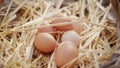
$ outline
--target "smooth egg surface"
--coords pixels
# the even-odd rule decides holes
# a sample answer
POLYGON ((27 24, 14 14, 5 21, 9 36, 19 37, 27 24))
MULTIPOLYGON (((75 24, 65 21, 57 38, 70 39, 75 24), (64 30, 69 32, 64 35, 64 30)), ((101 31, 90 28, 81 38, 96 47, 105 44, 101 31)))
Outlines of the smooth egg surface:
MULTIPOLYGON (((55 14, 57 15, 53 15, 53 18, 58 18, 53 20, 52 19, 51 24, 63 23, 67 22, 71 22, 72 21, 65 16, 61 14, 62 15, 58 14, 59 15, 55 14)), ((66 24, 62 25, 58 25, 53 27, 55 28, 59 31, 65 31, 73 29, 72 28, 72 24, 66 24)))
POLYGON ((72 60, 76 57, 77 57, 78 53, 78 50, 74 43, 73 43, 69 41, 65 41, 61 43, 60 44, 56 50, 55 55, 55 61, 58 67, 60 67, 64 65, 72 60))
POLYGON ((38 29, 38 32, 49 32, 47 33, 51 32, 54 32, 54 29, 50 26, 46 26, 48 27, 43 27, 38 29))
POLYGON ((78 33, 72 30, 64 32, 61 38, 62 43, 63 42, 66 41, 70 41, 73 42, 77 47, 79 45, 80 41, 80 37, 78 33))
POLYGON ((43 27, 38 29, 38 32, 43 33, 49 33, 55 37, 56 36, 55 29, 53 27, 49 26, 45 27, 43 27))
POLYGON ((73 26, 73 30, 75 30, 79 35, 83 29, 83 24, 81 23, 73 23, 72 26, 73 26))
POLYGON ((40 51, 45 53, 49 53, 53 51, 54 50, 56 45, 56 41, 52 35, 48 33, 38 33, 35 38, 35 40, 34 44, 36 48, 40 51))

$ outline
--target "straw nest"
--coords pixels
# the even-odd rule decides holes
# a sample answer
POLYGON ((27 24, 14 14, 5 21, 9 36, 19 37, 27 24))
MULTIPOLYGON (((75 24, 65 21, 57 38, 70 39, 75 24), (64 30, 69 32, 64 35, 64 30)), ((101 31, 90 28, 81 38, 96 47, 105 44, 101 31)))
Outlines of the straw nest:
MULTIPOLYGON (((67 3, 62 0, 54 1, 56 0, 50 1, 46 0, 11 0, 8 6, 3 6, 0 10, 0 59, 0 68, 57 68, 56 64, 54 60, 54 52, 50 54, 45 54, 38 51, 36 49, 34 46, 34 39, 37 32, 37 29, 43 27, 47 27, 47 25, 40 25, 45 21, 49 21, 53 18, 49 18, 47 17, 55 13, 61 13, 69 16, 70 19, 74 21, 74 20, 79 22, 80 23, 84 24, 84 29, 79 35, 81 39, 80 41, 79 50, 78 56, 73 60, 67 64, 68 66, 75 61, 78 63, 74 66, 77 68, 98 68, 103 64, 109 61, 113 54, 115 53, 120 54, 120 50, 117 50, 119 47, 117 43, 116 29, 116 25, 115 20, 111 15, 110 13, 111 5, 109 5, 105 7, 101 5, 102 1, 102 0, 99 1, 95 0, 81 0, 73 2, 67 3)), ((51 24, 50 26, 56 26, 61 24, 54 24, 56 25, 51 24)), ((62 25, 67 24, 71 24, 69 23, 65 23, 62 25)))

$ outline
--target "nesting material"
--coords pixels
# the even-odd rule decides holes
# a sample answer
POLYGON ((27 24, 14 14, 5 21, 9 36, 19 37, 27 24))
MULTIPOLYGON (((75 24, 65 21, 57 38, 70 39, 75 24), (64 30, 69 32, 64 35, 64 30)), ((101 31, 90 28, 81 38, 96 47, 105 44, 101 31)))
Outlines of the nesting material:
MULTIPOLYGON (((73 66, 75 67, 84 68, 99 68, 101 63, 102 64, 108 62, 114 53, 120 54, 120 51, 117 51, 119 47, 117 43, 116 28, 116 23, 109 21, 109 19, 108 15, 111 8, 111 4, 106 7, 105 7, 101 5, 102 1, 103 0, 100 0, 100 2, 96 0, 79 0, 75 2, 65 5, 63 0, 56 1, 52 0, 51 1, 39 0, 11 0, 11 1, 7 7, 6 6, 2 6, 0 10, 0 16, 2 20, 0 20, 0 67, 11 68, 21 68, 19 67, 26 68, 57 68, 57 66, 55 60, 55 54, 56 48, 52 53, 46 54, 45 54, 37 50, 34 45, 34 40, 36 35, 38 31, 38 29, 46 27, 54 27, 62 25, 75 24, 83 24, 82 28, 83 28, 81 32, 78 32, 80 39, 78 47, 78 56, 71 61, 61 67, 68 67, 72 65, 70 64, 77 63, 73 66), (59 13, 69 17, 66 18, 71 20, 71 22, 67 22, 54 24, 50 24, 51 21, 55 19, 56 18, 50 17, 50 16, 57 13, 59 13), (49 22, 45 25, 42 25, 46 23, 44 22, 49 22)), ((56 31, 52 32, 47 32, 52 34, 57 33, 56 42, 57 46, 59 45, 60 39, 60 35, 64 33, 64 31, 56 31)), ((62 19, 61 17, 58 19, 62 19)))

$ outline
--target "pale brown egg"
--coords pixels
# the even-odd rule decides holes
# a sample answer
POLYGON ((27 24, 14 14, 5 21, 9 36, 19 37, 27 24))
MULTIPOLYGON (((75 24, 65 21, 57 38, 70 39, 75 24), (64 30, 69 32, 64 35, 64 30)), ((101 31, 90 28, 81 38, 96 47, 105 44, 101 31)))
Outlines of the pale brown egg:
MULTIPOLYGON (((61 43, 60 44, 56 50, 55 55, 55 61, 58 67, 60 67, 66 64, 72 60, 77 57, 78 53, 78 50, 74 43, 73 43, 69 41, 65 41, 61 43)), ((73 64, 74 64, 74 63, 73 62, 73 64)), ((72 64, 71 63, 71 65, 72 65, 72 64)))
POLYGON ((54 38, 51 34, 47 33, 38 33, 35 38, 35 40, 34 44, 36 48, 40 51, 44 53, 48 53, 52 52, 55 48, 56 44, 56 42, 54 38))
POLYGON ((38 32, 43 33, 49 33, 53 35, 55 37, 56 36, 55 31, 55 29, 53 27, 49 26, 45 27, 43 27, 38 29, 38 32))
MULTIPOLYGON (((71 20, 69 19, 67 19, 67 17, 61 14, 62 15, 58 14, 59 15, 55 14, 57 15, 53 15, 53 18, 55 18, 55 20, 52 20, 51 23, 52 24, 62 23, 67 22, 71 22, 71 20)), ((59 31, 65 31, 73 29, 72 28, 72 24, 67 24, 63 25, 58 25, 53 27, 55 28, 59 31)))
POLYGON ((73 26, 73 30, 75 30, 79 35, 83 29, 83 24, 81 23, 73 23, 72 26, 73 26))
POLYGON ((42 27, 38 29, 38 32, 46 32, 51 33, 49 32, 54 32, 53 28, 49 26, 47 27, 42 27))
POLYGON ((69 41, 73 42, 76 46, 78 46, 80 42, 80 37, 78 33, 72 30, 64 32, 61 38, 62 43, 64 41, 69 41))

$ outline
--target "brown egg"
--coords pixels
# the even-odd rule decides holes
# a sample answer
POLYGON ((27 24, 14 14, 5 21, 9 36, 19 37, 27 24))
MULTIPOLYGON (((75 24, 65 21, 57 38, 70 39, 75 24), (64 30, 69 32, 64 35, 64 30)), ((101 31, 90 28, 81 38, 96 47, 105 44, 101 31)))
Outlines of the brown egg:
POLYGON ((75 58, 76 58, 78 54, 78 50, 74 43, 73 43, 69 41, 65 41, 61 43, 60 44, 56 50, 55 55, 55 61, 58 67, 60 67, 66 64, 75 58))
MULTIPOLYGON (((58 14, 59 15, 55 14, 57 15, 53 15, 53 18, 58 18, 56 19, 51 21, 51 24, 54 24, 67 22, 71 22, 71 20, 69 19, 67 19, 67 17, 61 14, 62 15, 58 14)), ((63 25, 58 25, 53 27, 55 28, 59 31, 65 31, 73 29, 72 28, 72 24, 67 24, 63 25)))
POLYGON ((38 32, 46 32, 51 33, 49 32, 54 32, 54 29, 50 26, 46 27, 43 27, 38 29, 38 32))
POLYGON ((62 43, 64 41, 69 41, 73 42, 76 46, 78 46, 80 42, 80 37, 77 32, 76 32, 72 30, 64 32, 61 38, 62 43))
POLYGON ((49 53, 53 51, 55 49, 56 43, 55 39, 54 38, 51 34, 47 33, 38 33, 35 38, 35 40, 34 44, 36 48, 40 51, 45 53, 49 53))
POLYGON ((72 26, 73 26, 73 30, 75 30, 79 35, 80 33, 83 29, 83 24, 81 23, 73 23, 72 26))
POLYGON ((48 33, 52 34, 55 38, 56 34, 54 33, 55 31, 56 30, 52 28, 54 27, 49 26, 47 27, 43 27, 38 29, 38 32, 42 33, 46 33, 44 32, 48 33))

